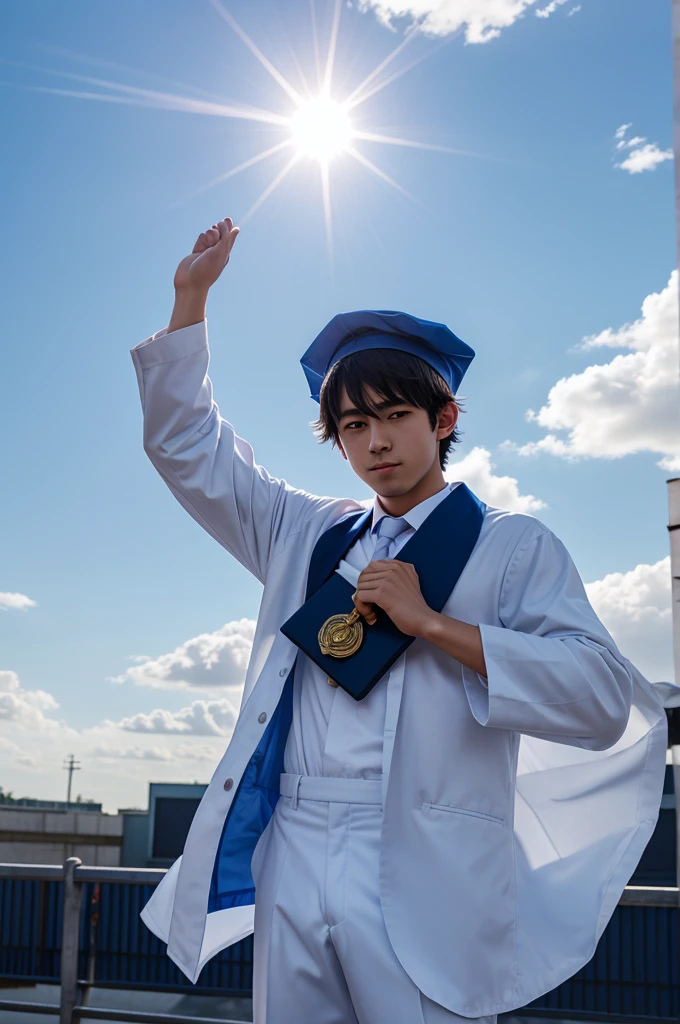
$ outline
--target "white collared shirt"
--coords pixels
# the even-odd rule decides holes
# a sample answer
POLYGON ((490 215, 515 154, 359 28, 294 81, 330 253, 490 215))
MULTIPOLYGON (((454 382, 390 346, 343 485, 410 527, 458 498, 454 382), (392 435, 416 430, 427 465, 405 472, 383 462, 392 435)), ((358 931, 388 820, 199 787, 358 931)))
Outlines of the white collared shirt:
MULTIPOLYGON (((303 775, 380 779, 383 771, 383 744, 389 692, 397 678, 403 682, 403 654, 363 700, 357 701, 340 687, 331 687, 327 681, 327 674, 300 651, 295 669, 292 722, 284 755, 284 772, 303 775)), ((363 532, 350 548, 337 568, 352 582, 371 560, 377 539, 376 528, 378 522, 386 513, 375 496, 371 528, 363 532)), ((410 525, 393 541, 392 558, 401 549, 432 511, 458 484, 446 484, 439 492, 420 503, 402 516, 410 525)))

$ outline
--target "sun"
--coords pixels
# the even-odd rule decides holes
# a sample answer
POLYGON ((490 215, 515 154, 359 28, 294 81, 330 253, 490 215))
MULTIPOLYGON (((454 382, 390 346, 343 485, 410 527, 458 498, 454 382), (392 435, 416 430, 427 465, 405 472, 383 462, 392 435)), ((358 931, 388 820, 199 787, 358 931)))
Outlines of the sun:
MULTIPOLYGON (((361 147, 366 143, 419 149, 475 157, 483 155, 356 127, 352 118, 354 111, 423 60, 429 52, 424 52, 397 71, 387 69, 421 31, 418 18, 396 47, 383 59, 340 101, 333 99, 334 72, 342 9, 347 0, 327 0, 331 24, 325 62, 321 58, 316 16, 316 0, 309 0, 316 81, 310 81, 295 57, 300 80, 300 86, 293 85, 241 27, 221 0, 208 0, 217 13, 232 29, 287 96, 286 113, 229 102, 197 88, 195 97, 119 83, 98 77, 48 69, 47 73, 86 83, 111 92, 80 91, 28 85, 23 87, 97 101, 123 103, 254 122, 282 134, 278 141, 226 171, 183 198, 183 202, 266 160, 284 158, 283 164, 243 216, 237 218, 242 226, 262 205, 299 163, 315 163, 319 179, 329 258, 333 262, 331 183, 331 164, 341 155, 349 158, 343 164, 355 161, 376 177, 410 200, 424 205, 368 158, 361 147)), ((106 66, 108 62, 85 57, 88 62, 101 63, 106 66)))
POLYGON ((303 103, 291 118, 292 142, 299 155, 316 158, 319 162, 326 163, 334 157, 349 150, 354 133, 349 113, 342 104, 326 96, 319 96, 303 103))

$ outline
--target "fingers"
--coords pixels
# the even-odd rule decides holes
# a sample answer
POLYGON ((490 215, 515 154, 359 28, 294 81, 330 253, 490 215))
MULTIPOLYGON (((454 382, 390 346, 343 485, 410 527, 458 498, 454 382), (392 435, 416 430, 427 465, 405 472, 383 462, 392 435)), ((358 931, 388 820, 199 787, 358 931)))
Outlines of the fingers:
POLYGON ((411 577, 414 580, 418 580, 417 574, 414 566, 410 563, 406 563, 391 559, 392 560, 379 560, 369 563, 364 570, 360 573, 359 582, 363 583, 369 580, 386 579, 395 575, 401 578, 411 577))
POLYGON ((228 239, 229 234, 232 228, 232 222, 230 218, 225 218, 224 220, 213 226, 213 230, 217 232, 215 240, 221 243, 225 243, 228 239))
POLYGON ((354 603, 356 608, 368 624, 373 624, 377 621, 377 617, 375 609, 372 605, 363 601, 357 597, 356 592, 353 596, 354 603))
POLYGON ((227 217, 199 235, 193 250, 194 253, 200 253, 220 243, 224 249, 227 257, 231 249, 240 230, 238 227, 234 228, 232 219, 227 217))
POLYGON ((205 248, 211 247, 219 240, 220 236, 219 228, 213 227, 199 235, 199 239, 205 248))
POLYGON ((369 562, 366 568, 369 569, 375 569, 379 568, 383 569, 390 568, 396 571, 411 570, 416 570, 412 563, 405 562, 395 558, 391 559, 373 560, 369 562))
POLYGON ((218 227, 219 235, 219 245, 222 250, 224 255, 228 261, 231 250, 239 233, 240 229, 234 227, 231 218, 227 218, 220 222, 218 227))

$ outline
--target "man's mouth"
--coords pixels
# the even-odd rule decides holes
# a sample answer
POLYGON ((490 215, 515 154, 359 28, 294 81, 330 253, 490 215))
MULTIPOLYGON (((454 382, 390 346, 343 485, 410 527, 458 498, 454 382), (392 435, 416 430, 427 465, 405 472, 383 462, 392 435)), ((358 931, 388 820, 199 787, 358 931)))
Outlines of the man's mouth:
POLYGON ((384 463, 373 467, 372 466, 370 471, 378 473, 380 475, 387 474, 392 470, 398 467, 399 463, 384 463))

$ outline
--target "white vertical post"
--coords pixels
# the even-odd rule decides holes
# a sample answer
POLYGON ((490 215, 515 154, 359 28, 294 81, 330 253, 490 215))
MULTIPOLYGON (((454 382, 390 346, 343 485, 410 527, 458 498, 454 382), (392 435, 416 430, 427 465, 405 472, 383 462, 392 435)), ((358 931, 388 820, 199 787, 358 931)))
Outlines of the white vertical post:
POLYGON ((78 1001, 78 958, 80 942, 80 920, 83 891, 82 883, 75 880, 75 869, 83 863, 76 857, 70 857, 64 865, 64 893, 60 977, 60 1009, 59 1024, 74 1024, 74 1011, 78 1001))
MULTIPOLYGON (((669 504, 669 521, 668 525, 671 555, 671 588, 673 651, 675 681, 680 683, 680 478, 675 478, 667 481, 669 504)), ((676 886, 680 887, 680 749, 678 729, 673 717, 680 715, 680 708, 671 710, 671 746, 675 800, 676 842, 676 886)))
POLYGON ((673 650, 675 681, 680 684, 680 477, 668 480, 669 520, 668 528, 669 534, 671 558, 671 591, 672 613, 673 650))
MULTIPOLYGON (((671 554, 673 647, 675 681, 680 684, 680 478, 668 480, 669 512, 669 530, 671 554)), ((680 0, 672 0, 672 49, 673 71, 673 132, 676 230, 676 260, 680 260, 680 0)), ((680 745, 672 743, 672 755, 675 801, 676 839, 676 884, 680 889, 680 745)), ((670 714, 680 715, 680 709, 675 709, 670 714)))

